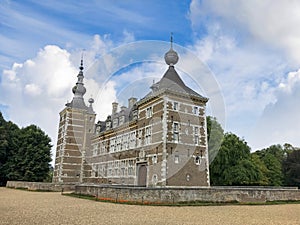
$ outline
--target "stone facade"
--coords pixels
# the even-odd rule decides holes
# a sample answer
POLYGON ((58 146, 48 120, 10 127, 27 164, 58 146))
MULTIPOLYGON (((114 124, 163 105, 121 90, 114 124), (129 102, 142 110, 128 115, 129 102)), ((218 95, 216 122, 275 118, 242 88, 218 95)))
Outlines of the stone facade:
POLYGON ((151 86, 151 90, 143 99, 129 98, 127 107, 123 106, 118 111, 118 103, 112 103, 112 114, 107 116, 106 121, 99 121, 95 124, 95 114, 92 109, 93 100, 89 99, 90 107, 85 106, 82 98, 84 93, 82 66, 78 77, 78 81, 73 89, 74 95, 73 99, 60 114, 61 118, 58 136, 54 177, 53 182, 69 182, 104 183, 153 187, 158 186, 209 186, 209 173, 205 111, 207 99, 186 86, 176 71, 174 66, 178 60, 178 56, 172 47, 165 55, 165 60, 169 67, 160 81, 151 86))

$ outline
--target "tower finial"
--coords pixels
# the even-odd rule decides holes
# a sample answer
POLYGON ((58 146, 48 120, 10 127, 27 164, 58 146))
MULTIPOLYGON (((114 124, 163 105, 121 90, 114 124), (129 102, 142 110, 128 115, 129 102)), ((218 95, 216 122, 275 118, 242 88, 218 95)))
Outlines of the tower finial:
POLYGON ((169 50, 165 55, 165 60, 166 64, 170 66, 174 66, 178 61, 179 58, 177 52, 173 50, 173 32, 171 32, 170 41, 171 46, 169 50))
POLYGON ((82 71, 84 69, 83 64, 83 58, 84 50, 83 48, 81 55, 81 61, 79 69, 82 71))

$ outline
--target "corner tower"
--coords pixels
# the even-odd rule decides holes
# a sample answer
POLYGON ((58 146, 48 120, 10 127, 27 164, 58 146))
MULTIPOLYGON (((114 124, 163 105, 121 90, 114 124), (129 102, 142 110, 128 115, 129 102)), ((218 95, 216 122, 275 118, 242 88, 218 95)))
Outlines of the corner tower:
POLYGON ((83 81, 84 77, 83 72, 83 60, 81 60, 80 70, 77 76, 77 84, 71 89, 74 95, 72 101, 66 104, 66 106, 60 113, 60 117, 58 135, 56 153, 55 164, 53 178, 53 182, 58 183, 73 183, 82 182, 84 175, 85 154, 89 149, 91 136, 93 135, 94 131, 95 117, 96 115, 93 109, 92 105, 94 101, 91 97, 89 100, 90 106, 86 105, 83 97, 86 92, 83 81))

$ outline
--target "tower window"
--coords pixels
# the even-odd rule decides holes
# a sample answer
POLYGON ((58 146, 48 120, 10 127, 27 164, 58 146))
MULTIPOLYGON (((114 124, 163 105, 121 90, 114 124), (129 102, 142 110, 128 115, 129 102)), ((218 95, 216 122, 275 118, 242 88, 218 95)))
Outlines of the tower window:
POLYGON ((194 114, 197 115, 198 115, 198 107, 196 106, 194 106, 193 111, 194 114))
POLYGON ((179 140, 179 124, 177 123, 173 123, 173 138, 174 142, 178 142, 179 140))
POLYGON ((173 102, 173 110, 178 110, 179 106, 178 102, 173 102))

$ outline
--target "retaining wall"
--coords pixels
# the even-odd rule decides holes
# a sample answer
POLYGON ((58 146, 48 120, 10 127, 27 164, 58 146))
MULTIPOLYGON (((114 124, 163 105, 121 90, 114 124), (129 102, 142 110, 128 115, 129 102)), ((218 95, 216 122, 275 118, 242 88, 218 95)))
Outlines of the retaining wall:
POLYGON ((166 203, 193 202, 193 201, 210 202, 218 202, 222 203, 231 202, 256 202, 300 200, 300 190, 296 188, 252 187, 168 187, 156 188, 134 187, 100 185, 82 184, 75 186, 75 193, 80 194, 85 194, 95 196, 100 199, 104 199, 122 202, 128 201, 133 202, 166 203))
POLYGON ((63 190, 64 191, 74 191, 75 189, 75 183, 66 183, 62 184, 54 183, 34 182, 13 181, 12 181, 8 181, 6 185, 6 187, 12 188, 16 188, 32 190, 37 191, 37 190, 44 191, 57 191, 59 192, 63 190))

